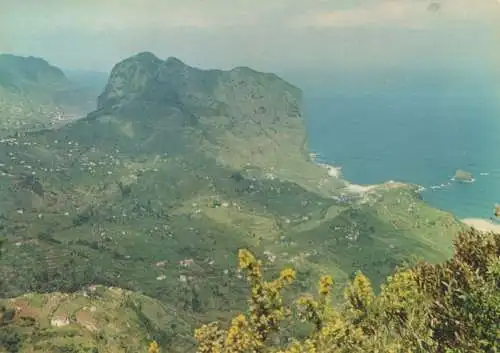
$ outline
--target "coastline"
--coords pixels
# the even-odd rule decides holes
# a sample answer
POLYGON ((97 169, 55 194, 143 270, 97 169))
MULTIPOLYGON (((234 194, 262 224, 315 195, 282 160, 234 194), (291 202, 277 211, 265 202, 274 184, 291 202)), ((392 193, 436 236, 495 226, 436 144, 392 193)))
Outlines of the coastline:
POLYGON ((377 187, 377 185, 360 185, 351 183, 342 177, 342 167, 334 166, 330 164, 322 162, 318 162, 314 160, 315 154, 310 154, 313 158, 313 163, 316 165, 326 169, 329 177, 335 178, 341 180, 345 183, 345 191, 356 194, 369 192, 377 187))
MULTIPOLYGON (((410 184, 398 182, 391 180, 381 184, 367 185, 361 185, 352 183, 342 178, 342 167, 335 166, 324 162, 320 162, 316 160, 317 154, 311 152, 310 156, 313 163, 327 170, 328 176, 342 180, 345 184, 344 190, 352 194, 365 194, 383 187, 386 188, 402 187, 410 184)), ((459 220, 464 224, 477 230, 484 232, 489 232, 500 233, 500 221, 498 224, 487 219, 479 218, 464 218, 459 220)), ((427 189, 426 188, 418 185, 418 190, 419 194, 427 189)), ((451 181, 455 181, 453 177, 451 181)), ((475 181, 474 178, 471 182, 475 181)))
MULTIPOLYGON (((343 189, 345 192, 353 194, 365 194, 376 190, 380 188, 395 188, 402 187, 409 184, 393 181, 395 180, 390 180, 380 184, 370 184, 364 185, 352 183, 342 177, 342 167, 333 165, 322 161, 321 162, 317 160, 317 153, 309 153, 309 157, 312 163, 322 168, 326 169, 329 177, 335 178, 340 180, 344 182, 345 186, 343 189)), ((419 186, 419 192, 420 192, 426 189, 423 187, 419 186)))
POLYGON ((496 224, 486 219, 476 218, 466 218, 461 220, 463 223, 480 231, 491 232, 500 233, 500 224, 496 224))

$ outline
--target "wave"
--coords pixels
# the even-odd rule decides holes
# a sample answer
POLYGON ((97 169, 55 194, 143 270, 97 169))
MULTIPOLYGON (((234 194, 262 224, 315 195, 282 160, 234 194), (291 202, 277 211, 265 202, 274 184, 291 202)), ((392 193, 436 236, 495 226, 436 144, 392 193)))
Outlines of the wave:
POLYGON ((476 180, 477 179, 473 178, 469 180, 456 180, 455 176, 454 178, 453 176, 450 180, 453 182, 464 183, 470 184, 475 182, 476 180))
POLYGON ((427 188, 423 186, 418 185, 417 192, 417 193, 421 193, 427 191, 427 188))
MULTIPOLYGON (((430 189, 435 190, 441 189, 451 186, 451 180, 450 182, 444 183, 442 183, 438 185, 434 185, 430 186, 430 189)), ((453 181, 454 179, 455 178, 450 179, 453 181)))
POLYGON ((475 182, 476 180, 477 179, 473 178, 470 180, 463 180, 458 182, 463 183, 465 183, 470 184, 475 182))
POLYGON ((313 163, 323 168, 327 169, 329 177, 330 176, 336 178, 341 178, 342 174, 342 167, 340 166, 336 166, 330 163, 318 153, 312 152, 310 153, 309 154, 310 158, 313 163))

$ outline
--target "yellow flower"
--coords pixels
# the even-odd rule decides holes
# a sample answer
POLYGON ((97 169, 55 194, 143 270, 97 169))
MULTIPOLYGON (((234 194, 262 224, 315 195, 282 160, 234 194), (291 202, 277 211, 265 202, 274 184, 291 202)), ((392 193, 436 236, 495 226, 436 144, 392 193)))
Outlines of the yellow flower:
POLYGON ((331 276, 327 275, 325 275, 320 278, 319 285, 318 293, 322 296, 324 296, 328 295, 333 284, 333 280, 331 276))
POLYGON ((296 277, 296 273, 294 269, 290 268, 286 268, 280 272, 280 280, 281 280, 286 283, 291 283, 296 277))
POLYGON ((345 293, 345 297, 350 305, 352 309, 366 311, 367 308, 374 299, 374 293, 369 280, 359 270, 355 277, 350 285, 346 288, 345 293))
POLYGON ((298 305, 301 306, 313 306, 315 303, 314 299, 309 295, 304 295, 302 296, 301 296, 296 300, 298 305))
POLYGON ((246 325, 247 321, 246 322, 246 318, 243 314, 239 314, 234 318, 232 322, 233 326, 237 326, 240 327, 246 325))
POLYGON ((195 330, 195 338, 198 342, 197 353, 221 353, 224 342, 223 338, 224 334, 223 330, 219 329, 218 324, 214 322, 203 326, 195 330))
POLYGON ((160 352, 158 343, 155 341, 153 341, 149 344, 148 353, 158 353, 160 352))
POLYGON ((245 269, 249 268, 251 264, 255 262, 256 260, 254 256, 251 252, 246 249, 240 249, 238 253, 239 267, 241 269, 245 269))

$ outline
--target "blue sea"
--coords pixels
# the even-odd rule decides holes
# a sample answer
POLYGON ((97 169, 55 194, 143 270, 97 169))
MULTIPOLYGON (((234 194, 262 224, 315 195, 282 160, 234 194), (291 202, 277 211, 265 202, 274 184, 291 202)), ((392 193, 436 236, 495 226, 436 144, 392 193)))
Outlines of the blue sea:
POLYGON ((343 174, 346 179, 358 184, 370 184, 393 180, 419 184, 427 189, 421 194, 425 200, 435 207, 452 212, 459 218, 472 217, 488 218, 492 216, 494 204, 500 204, 500 97, 499 82, 486 72, 381 72, 373 74, 342 74, 330 76, 327 83, 306 85, 304 92, 305 113, 307 117, 310 150, 317 153, 322 161, 342 167, 343 174), (451 180, 457 168, 472 172, 475 182, 466 184, 455 182, 451 180))

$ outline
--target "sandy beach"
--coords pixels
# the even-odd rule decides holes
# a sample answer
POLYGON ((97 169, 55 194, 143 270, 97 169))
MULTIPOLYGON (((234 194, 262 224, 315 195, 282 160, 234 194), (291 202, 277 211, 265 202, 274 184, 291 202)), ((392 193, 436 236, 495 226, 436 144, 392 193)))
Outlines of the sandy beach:
MULTIPOLYGON (((378 185, 363 185, 353 184, 345 181, 346 186, 345 191, 356 194, 361 194, 369 192, 377 188, 378 185)), ((326 169, 329 176, 334 178, 341 179, 342 177, 342 168, 334 166, 329 164, 323 163, 314 163, 321 167, 326 169)))
POLYGON ((337 178, 341 178, 341 172, 342 168, 340 167, 335 167, 335 166, 324 163, 314 163, 317 165, 323 168, 327 169, 328 175, 331 177, 337 178))
POLYGON ((467 219, 462 219, 462 222, 470 226, 482 231, 489 231, 496 232, 500 233, 500 224, 496 224, 490 221, 485 219, 473 218, 465 218, 467 219))
POLYGON ((378 186, 374 185, 366 185, 350 184, 351 183, 347 184, 346 189, 348 192, 355 193, 365 193, 373 190, 378 186))

